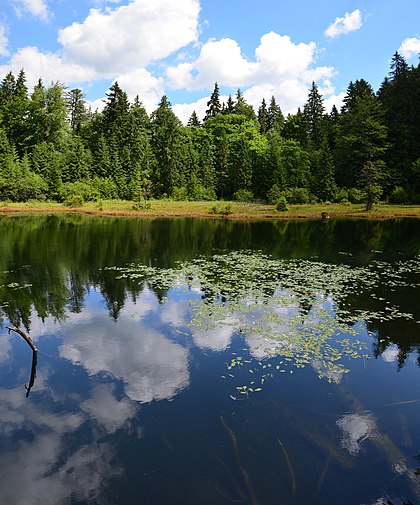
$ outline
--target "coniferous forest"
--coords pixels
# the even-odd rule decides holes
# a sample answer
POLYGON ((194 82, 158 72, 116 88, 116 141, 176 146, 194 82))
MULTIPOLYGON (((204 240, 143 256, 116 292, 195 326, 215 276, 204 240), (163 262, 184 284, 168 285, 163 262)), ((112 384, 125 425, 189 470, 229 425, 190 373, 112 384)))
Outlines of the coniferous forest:
POLYGON ((102 112, 89 110, 81 89, 67 89, 61 82, 46 86, 40 79, 30 94, 27 87, 24 69, 15 75, 9 71, 0 84, 0 200, 21 201, 44 199, 78 204, 88 200, 109 199, 125 199, 146 202, 150 197, 183 200, 235 199, 242 201, 257 199, 273 203, 283 199, 289 203, 332 202, 366 203, 368 209, 377 200, 399 203, 420 204, 420 65, 410 66, 398 52, 391 59, 390 70, 377 92, 363 78, 349 83, 341 110, 326 111, 319 89, 314 82, 308 91, 307 100, 297 112, 284 117, 281 108, 281 98, 269 97, 263 100, 257 112, 248 104, 240 90, 223 104, 216 82, 204 119, 193 112, 186 126, 176 117, 166 96, 162 97, 157 108, 149 117, 138 96, 131 104, 125 91, 115 82, 109 89, 102 112))

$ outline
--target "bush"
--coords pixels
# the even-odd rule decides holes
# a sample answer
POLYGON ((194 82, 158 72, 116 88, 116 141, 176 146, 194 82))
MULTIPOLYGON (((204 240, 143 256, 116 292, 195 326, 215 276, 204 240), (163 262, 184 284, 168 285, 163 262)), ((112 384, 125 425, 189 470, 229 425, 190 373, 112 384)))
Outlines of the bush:
POLYGON ((278 185, 274 184, 267 193, 266 197, 268 203, 274 205, 279 199, 282 195, 282 193, 278 185))
POLYGON ((63 205, 67 207, 79 207, 83 206, 84 201, 83 197, 79 194, 72 194, 74 195, 70 195, 63 201, 63 205))
POLYGON ((244 189, 239 189, 234 193, 233 198, 235 201, 244 202, 252 202, 254 198, 252 191, 244 189))
POLYGON ((172 193, 171 196, 174 201, 188 201, 188 195, 187 188, 185 187, 176 187, 178 188, 174 188, 172 193))
POLYGON ((365 191, 354 187, 350 187, 352 188, 348 188, 348 200, 350 203, 357 204, 364 203, 366 200, 366 195, 365 191))
POLYGON ((112 178, 103 178, 95 177, 91 183, 92 187, 99 193, 99 197, 106 200, 117 199, 118 197, 118 188, 115 182, 112 178))
POLYGON ((81 205, 87 201, 97 201, 99 198, 99 191, 93 186, 85 182, 79 181, 71 183, 65 183, 61 190, 61 196, 63 203, 67 206, 74 206, 81 205))
POLYGON ((287 201, 285 197, 283 196, 281 196, 278 200, 276 204, 276 210, 280 212, 283 212, 288 210, 287 201))
POLYGON ((225 216, 232 214, 231 205, 229 204, 224 205, 226 206, 213 205, 210 210, 209 212, 212 214, 217 214, 225 216))
POLYGON ((348 193, 348 192, 347 188, 340 187, 342 188, 338 188, 334 200, 335 203, 349 204, 348 193))
POLYGON ((393 190, 390 195, 390 202, 394 204, 401 204, 408 203, 409 199, 407 193, 403 187, 399 186, 398 186, 393 189, 393 190))
POLYGON ((283 195, 286 199, 287 203, 292 204, 304 204, 311 203, 311 196, 307 188, 289 188, 282 193, 282 197, 283 195))

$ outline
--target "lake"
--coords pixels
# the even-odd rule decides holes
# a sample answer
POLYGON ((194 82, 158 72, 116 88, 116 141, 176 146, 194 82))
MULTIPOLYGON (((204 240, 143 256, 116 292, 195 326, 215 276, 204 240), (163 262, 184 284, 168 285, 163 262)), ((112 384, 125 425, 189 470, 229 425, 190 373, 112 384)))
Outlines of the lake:
POLYGON ((223 219, 147 219, 60 215, 0 216, 0 501, 1 505, 96 504, 130 505, 327 504, 370 505, 420 503, 420 331, 420 220, 411 219, 389 220, 322 220, 234 221, 223 219), (7 328, 14 327, 33 339, 38 351, 35 355, 20 334, 7 328))

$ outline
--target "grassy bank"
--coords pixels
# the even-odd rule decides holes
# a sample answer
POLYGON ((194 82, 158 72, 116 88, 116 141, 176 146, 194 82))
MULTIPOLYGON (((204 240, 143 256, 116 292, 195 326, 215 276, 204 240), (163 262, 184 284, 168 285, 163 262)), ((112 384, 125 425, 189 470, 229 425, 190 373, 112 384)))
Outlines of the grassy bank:
POLYGON ((420 217, 420 206, 388 205, 376 205, 372 211, 366 212, 363 205, 358 204, 348 205, 339 204, 289 205, 286 212, 277 212, 275 206, 258 203, 224 202, 183 202, 164 200, 152 201, 150 209, 136 209, 132 202, 111 200, 113 201, 89 202, 80 207, 67 207, 60 203, 48 202, 32 202, 18 203, 0 202, 0 213, 71 212, 80 212, 89 214, 108 215, 160 217, 209 217, 218 218, 223 217, 231 219, 250 218, 270 219, 275 218, 320 218, 323 212, 328 213, 329 217, 347 217, 380 219, 384 218, 407 217, 420 217))

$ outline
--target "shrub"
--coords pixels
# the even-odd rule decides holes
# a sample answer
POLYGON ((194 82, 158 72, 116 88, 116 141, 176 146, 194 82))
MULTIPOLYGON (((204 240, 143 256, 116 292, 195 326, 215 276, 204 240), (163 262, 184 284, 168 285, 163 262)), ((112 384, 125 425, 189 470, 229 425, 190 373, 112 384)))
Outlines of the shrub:
POLYGON ((391 203, 397 204, 401 204, 408 203, 409 198, 406 191, 403 187, 399 186, 398 186, 393 189, 393 190, 390 195, 390 199, 391 203))
POLYGON ((232 212, 231 206, 230 204, 226 204, 225 206, 214 205, 209 209, 210 214, 217 214, 225 216, 232 214, 233 210, 232 212))
POLYGON ((67 207, 79 207, 83 206, 84 200, 81 194, 74 194, 69 196, 63 201, 63 205, 67 207))
POLYGON ((174 188, 174 189, 171 196, 173 200, 178 201, 187 201, 188 199, 188 195, 187 188, 183 187, 176 187, 178 188, 174 188))
POLYGON ((354 187, 350 187, 352 188, 348 188, 348 200, 350 203, 357 204, 364 203, 366 200, 366 195, 365 191, 354 187))
POLYGON ((249 202, 253 201, 254 197, 252 191, 245 189, 239 189, 234 193, 233 197, 235 201, 244 202, 249 202))
POLYGON ((282 194, 286 199, 289 204, 305 204, 311 202, 311 196, 307 188, 289 188, 282 193, 282 194))
POLYGON ((346 188, 340 187, 342 188, 338 188, 334 200, 334 202, 338 203, 347 204, 349 203, 348 192, 347 188, 346 188))
POLYGON ((65 183, 62 187, 61 192, 61 196, 63 201, 67 206, 70 201, 73 207, 78 202, 82 203, 88 201, 94 201, 98 200, 99 196, 99 191, 95 187, 88 183, 81 181, 77 181, 72 183, 65 183))
POLYGON ((266 195, 268 203, 274 205, 279 199, 282 195, 282 193, 278 185, 274 184, 267 193, 267 195, 266 195))
POLYGON ((285 197, 283 196, 281 196, 278 200, 276 204, 276 210, 280 212, 283 212, 288 210, 287 201, 285 197))
POLYGON ((118 199, 118 188, 115 182, 112 178, 102 178, 96 177, 92 180, 91 184, 93 187, 99 194, 98 198, 102 198, 106 200, 114 199, 118 199))

